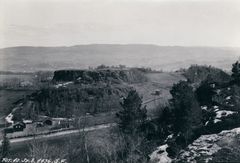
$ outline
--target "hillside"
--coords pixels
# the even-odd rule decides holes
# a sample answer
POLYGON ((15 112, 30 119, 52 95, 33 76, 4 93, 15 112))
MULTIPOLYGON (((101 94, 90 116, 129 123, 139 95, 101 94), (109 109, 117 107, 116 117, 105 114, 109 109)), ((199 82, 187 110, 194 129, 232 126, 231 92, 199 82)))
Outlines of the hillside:
POLYGON ((104 69, 102 70, 59 70, 54 72, 53 78, 49 86, 36 91, 31 95, 26 98, 22 108, 21 114, 22 113, 24 117, 31 118, 32 115, 24 114, 23 113, 30 113, 33 107, 42 114, 55 117, 71 117, 72 115, 88 113, 94 114, 104 112, 115 111, 121 109, 120 102, 121 98, 126 96, 131 89, 136 89, 141 96, 144 103, 149 111, 148 114, 153 114, 158 105, 167 103, 167 101, 171 96, 169 92, 173 83, 176 83, 180 80, 186 80, 181 74, 177 73, 147 72, 143 72, 136 69, 115 70, 111 69, 104 69), (155 93, 159 91, 159 95, 155 93))
POLYGON ((80 45, 68 47, 15 47, 0 49, 0 59, 2 62, 0 66, 0 71, 31 71, 46 70, 69 69, 84 69, 90 67, 95 67, 101 64, 110 65, 117 65, 122 64, 131 67, 150 67, 154 69, 171 70, 175 70, 188 67, 192 64, 209 65, 229 70, 231 65, 240 55, 240 50, 237 48, 225 48, 203 47, 190 47, 168 46, 162 46, 139 44, 122 45, 114 44, 95 44, 91 45, 80 45))

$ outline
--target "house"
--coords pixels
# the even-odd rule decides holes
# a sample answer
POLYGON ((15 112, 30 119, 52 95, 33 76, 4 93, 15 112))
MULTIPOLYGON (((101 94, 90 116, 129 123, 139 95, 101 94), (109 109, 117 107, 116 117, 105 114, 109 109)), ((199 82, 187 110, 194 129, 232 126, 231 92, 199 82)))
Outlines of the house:
POLYGON ((42 127, 46 125, 52 125, 53 121, 51 117, 45 116, 39 116, 38 118, 37 127, 42 127))
POLYGON ((157 90, 153 90, 155 91, 150 94, 156 96, 157 96, 161 95, 161 91, 159 89, 155 89, 157 90))
POLYGON ((44 127, 44 126, 43 122, 36 122, 36 126, 37 128, 40 127, 44 127))
POLYGON ((14 124, 10 127, 4 129, 4 132, 7 133, 11 133, 15 132, 22 131, 26 128, 26 124, 22 122, 18 122, 14 124))
POLYGON ((15 131, 22 131, 26 128, 26 124, 22 122, 17 122, 17 123, 12 126, 12 127, 14 130, 15 131))

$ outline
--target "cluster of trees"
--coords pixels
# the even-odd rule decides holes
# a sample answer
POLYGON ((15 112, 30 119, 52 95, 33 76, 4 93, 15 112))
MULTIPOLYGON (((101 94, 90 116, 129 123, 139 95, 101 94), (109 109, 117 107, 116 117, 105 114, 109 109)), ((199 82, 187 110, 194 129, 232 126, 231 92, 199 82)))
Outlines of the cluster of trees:
POLYGON ((198 84, 207 79, 209 75, 215 80, 220 81, 227 82, 231 80, 231 77, 227 73, 222 70, 221 69, 210 66, 204 66, 196 65, 192 65, 191 67, 184 71, 183 75, 187 78, 190 83, 194 83, 198 84))
POLYGON ((99 85, 95 86, 84 87, 76 88, 78 87, 68 88, 61 88, 57 89, 53 88, 43 89, 42 90, 32 94, 26 102, 26 106, 23 106, 27 113, 31 112, 26 108, 35 108, 36 112, 45 114, 52 117, 71 117, 76 114, 79 116, 86 114, 84 113, 89 113, 93 114, 98 113, 110 111, 121 108, 121 105, 119 103, 119 97, 127 94, 130 88, 125 86, 117 86, 111 87, 103 85, 99 85))
MULTIPOLYGON (((144 137, 145 141, 151 141, 153 135, 158 137, 159 139, 166 136, 171 133, 174 134, 173 140, 169 142, 170 146, 168 150, 171 156, 173 156, 177 154, 179 150, 185 147, 199 135, 199 131, 202 126, 202 112, 193 89, 188 82, 184 81, 180 81, 178 84, 174 84, 170 92, 173 98, 169 100, 169 106, 164 108, 163 112, 159 120, 147 120, 147 112, 145 108, 141 106, 142 101, 136 91, 131 91, 121 105, 123 109, 116 115, 119 119, 119 127, 122 133, 126 135, 131 135, 131 138, 144 137)), ((144 147, 144 143, 140 145, 144 147)))
MULTIPOLYGON (((121 65, 121 64, 117 66, 109 66, 102 64, 96 67, 97 70, 106 69, 111 69, 109 68, 116 69, 125 69, 128 67, 125 65, 121 65)), ((91 69, 91 68, 90 67, 90 69, 91 69)))

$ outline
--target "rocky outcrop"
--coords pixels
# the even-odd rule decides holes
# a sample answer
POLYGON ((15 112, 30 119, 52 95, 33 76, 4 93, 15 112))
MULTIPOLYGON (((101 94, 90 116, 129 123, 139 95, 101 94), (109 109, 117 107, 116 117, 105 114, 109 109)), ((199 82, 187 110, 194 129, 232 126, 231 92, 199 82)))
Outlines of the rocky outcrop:
POLYGON ((79 83, 90 84, 100 82, 110 83, 108 82, 115 83, 120 83, 124 82, 133 83, 146 81, 147 79, 142 72, 136 69, 123 70, 105 69, 103 70, 59 70, 54 72, 53 82, 59 82, 74 81, 79 83))
POLYGON ((178 157, 176 162, 208 162, 214 158, 214 154, 218 152, 220 149, 225 148, 232 142, 240 136, 240 128, 234 128, 236 129, 229 130, 225 130, 219 133, 220 134, 203 135, 197 139, 184 150, 179 154, 179 157, 178 157))

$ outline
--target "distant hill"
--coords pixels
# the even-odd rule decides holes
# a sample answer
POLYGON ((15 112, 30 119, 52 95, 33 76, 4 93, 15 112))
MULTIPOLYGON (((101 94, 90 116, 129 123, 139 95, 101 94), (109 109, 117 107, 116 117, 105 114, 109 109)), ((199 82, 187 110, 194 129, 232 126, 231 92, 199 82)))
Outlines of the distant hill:
POLYGON ((205 47, 190 47, 168 46, 162 46, 142 44, 116 45, 118 44, 93 44, 91 45, 80 45, 68 47, 32 47, 28 46, 18 47, 13 47, 0 49, 0 71, 34 71, 43 70, 72 69, 79 69, 91 67, 95 67, 101 64, 110 65, 118 65, 120 64, 132 67, 134 66, 143 67, 150 67, 154 69, 160 69, 170 71, 188 67, 192 64, 203 64, 210 65, 228 70, 230 69, 232 63, 237 60, 240 55, 240 49, 236 48, 227 48, 205 47))

